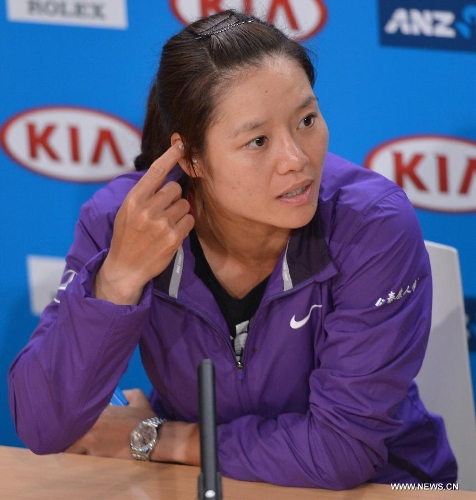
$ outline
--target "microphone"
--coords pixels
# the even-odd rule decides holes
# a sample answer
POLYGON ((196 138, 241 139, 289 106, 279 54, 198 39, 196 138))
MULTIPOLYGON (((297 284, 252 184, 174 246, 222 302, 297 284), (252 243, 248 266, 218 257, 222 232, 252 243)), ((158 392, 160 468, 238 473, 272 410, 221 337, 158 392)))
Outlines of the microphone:
POLYGON ((201 466, 201 472, 198 478, 198 500, 222 500, 222 481, 218 469, 217 435, 216 418, 215 375, 214 363, 209 359, 203 359, 198 366, 199 412, 200 444, 201 466))

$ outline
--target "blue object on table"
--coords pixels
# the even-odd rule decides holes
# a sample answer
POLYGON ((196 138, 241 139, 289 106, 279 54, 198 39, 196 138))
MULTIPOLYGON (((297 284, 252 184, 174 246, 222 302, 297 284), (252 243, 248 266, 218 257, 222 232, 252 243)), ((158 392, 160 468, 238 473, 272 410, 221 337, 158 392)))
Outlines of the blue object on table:
POLYGON ((117 387, 111 399, 110 404, 117 406, 124 406, 129 404, 122 391, 119 387, 117 387))

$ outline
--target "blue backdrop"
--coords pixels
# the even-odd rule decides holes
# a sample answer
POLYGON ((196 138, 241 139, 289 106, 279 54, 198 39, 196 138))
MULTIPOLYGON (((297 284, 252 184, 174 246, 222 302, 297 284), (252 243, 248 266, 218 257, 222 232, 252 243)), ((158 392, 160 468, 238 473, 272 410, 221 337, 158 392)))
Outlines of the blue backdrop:
MULTIPOLYGON (((290 31, 313 51, 318 72, 315 90, 330 131, 330 151, 380 172, 401 183, 414 204, 426 239, 454 246, 460 253, 474 374, 476 370, 476 0, 367 0, 363 2, 344 2, 336 0, 140 0, 105 0, 98 2, 36 0, 0 0, 0 88, 1 168, 0 271, 0 444, 19 445, 8 410, 6 376, 9 365, 35 328, 41 310, 55 292, 65 255, 69 247, 80 205, 108 179, 132 167, 131 158, 137 153, 146 97, 163 42, 182 27, 184 21, 228 7, 251 9, 290 31)), ((136 354, 121 385, 150 388, 136 354)))

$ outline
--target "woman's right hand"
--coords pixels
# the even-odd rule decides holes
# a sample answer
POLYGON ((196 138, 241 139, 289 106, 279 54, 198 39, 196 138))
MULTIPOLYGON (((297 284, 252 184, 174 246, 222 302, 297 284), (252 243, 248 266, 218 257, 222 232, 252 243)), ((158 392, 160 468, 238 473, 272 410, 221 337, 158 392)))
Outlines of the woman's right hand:
POLYGON ((146 283, 159 274, 168 266, 177 250, 194 225, 193 215, 189 214, 190 206, 187 200, 181 198, 182 192, 180 185, 174 181, 162 186, 166 176, 183 155, 183 145, 179 143, 172 146, 152 164, 148 170, 135 186, 130 190, 116 216, 110 250, 96 277, 95 286, 95 297, 122 305, 134 305, 138 303, 146 283))

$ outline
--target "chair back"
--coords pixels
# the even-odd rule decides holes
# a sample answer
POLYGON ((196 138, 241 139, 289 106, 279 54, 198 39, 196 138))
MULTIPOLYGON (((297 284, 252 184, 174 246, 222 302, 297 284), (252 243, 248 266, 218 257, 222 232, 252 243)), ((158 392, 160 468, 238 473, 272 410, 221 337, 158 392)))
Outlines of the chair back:
POLYGON ((422 368, 416 379, 421 397, 428 410, 443 417, 450 443, 458 463, 458 481, 460 489, 476 491, 476 428, 474 395, 472 386, 468 345, 468 332, 466 326, 461 277, 458 254, 456 248, 427 241, 425 245, 429 253, 433 279, 433 298, 432 323, 428 346, 422 368))

